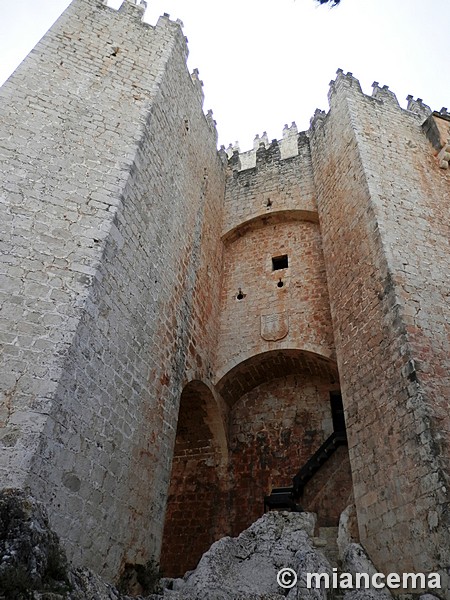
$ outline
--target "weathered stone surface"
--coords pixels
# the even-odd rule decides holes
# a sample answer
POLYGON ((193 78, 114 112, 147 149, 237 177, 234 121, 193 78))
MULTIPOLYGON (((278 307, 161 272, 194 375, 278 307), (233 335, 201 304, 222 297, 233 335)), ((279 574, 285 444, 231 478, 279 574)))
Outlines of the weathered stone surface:
POLYGON ((354 504, 347 506, 340 516, 337 539, 337 544, 340 558, 342 561, 346 548, 352 543, 359 543, 359 535, 358 531, 356 509, 354 504))
POLYGON ((99 0, 74 0, 33 52, 0 90, 1 249, 0 290, 2 313, 0 336, 3 345, 0 387, 6 398, 0 408, 0 480, 2 487, 29 487, 35 496, 42 499, 70 560, 113 580, 122 564, 144 562, 159 552, 180 396, 186 379, 209 379, 219 303, 221 208, 224 191, 224 168, 216 153, 216 134, 203 113, 200 81, 192 79, 186 66, 186 42, 180 25, 163 16, 154 27, 141 22, 142 10, 128 1, 116 12, 99 0))
MULTIPOLYGON (((68 563, 65 553, 59 542, 58 536, 51 530, 46 510, 42 504, 23 491, 14 489, 0 491, 0 600, 64 600, 129 600, 129 596, 123 595, 114 587, 86 568, 72 569, 68 563)), ((159 596, 147 596, 148 600, 159 596)))
POLYGON ((9 600, 22 592, 38 589, 57 592, 68 590, 68 570, 67 561, 64 553, 60 547, 57 535, 50 530, 47 515, 40 505, 30 496, 22 491, 11 489, 0 492, 0 592, 9 600))
MULTIPOLYGON (((225 537, 214 544, 201 560, 196 570, 187 574, 184 579, 161 580, 161 592, 145 596, 146 600, 169 598, 181 600, 277 600, 285 597, 277 582, 277 572, 284 567, 290 567, 299 573, 299 589, 292 590, 288 597, 292 600, 301 598, 322 600, 326 597, 320 592, 305 590, 305 572, 310 571, 319 572, 331 570, 325 558, 313 548, 310 538, 315 528, 315 515, 308 513, 292 513, 272 512, 265 515, 236 538, 225 537)), ((1 539, 0 598, 8 600, 25 598, 34 589, 34 600, 129 600, 131 596, 123 595, 113 586, 88 569, 70 569, 57 537, 50 529, 45 510, 42 505, 26 494, 12 490, 2 494, 0 498, 1 539)))
POLYGON ((360 589, 356 590, 348 591, 344 594, 344 600, 382 600, 388 598, 386 597, 392 598, 388 593, 383 593, 383 591, 370 588, 368 589, 360 589))
POLYGON ((213 544, 209 551, 204 554, 196 570, 188 576, 184 586, 179 591, 179 600, 234 600, 238 598, 267 597, 271 595, 280 595, 281 589, 277 583, 277 572, 285 566, 297 570, 303 558, 296 554, 301 550, 316 554, 308 537, 314 532, 315 518, 311 513, 270 512, 262 517, 236 538, 226 537, 213 544))
POLYGON ((213 118, 203 115, 201 81, 186 70, 186 41, 179 25, 164 15, 155 27, 141 23, 142 9, 128 1, 115 13, 100 0, 73 0, 66 12, 0 91, 0 261, 2 366, 0 384, 5 399, 0 407, 0 486, 28 488, 47 505, 51 521, 71 560, 114 580, 123 564, 143 565, 163 547, 166 565, 191 569, 214 539, 239 533, 260 514, 263 496, 273 487, 286 485, 334 427, 328 394, 342 389, 350 452, 342 446, 306 486, 303 506, 334 527, 353 486, 361 540, 380 570, 450 571, 449 511, 450 371, 448 300, 450 296, 449 146, 450 122, 447 110, 432 115, 425 132, 421 125, 430 112, 418 99, 402 110, 392 92, 375 84, 373 97, 364 95, 356 78, 339 70, 330 90, 330 113, 316 112, 308 133, 286 127, 285 144, 259 137, 251 154, 231 156, 227 172, 217 150, 213 118), (261 336, 261 320, 274 319, 285 325, 261 336))
MULTIPOLYGON (((343 560, 342 571, 345 573, 350 573, 354 578, 356 573, 363 573, 368 574, 370 578, 371 576, 378 572, 370 559, 367 555, 363 547, 360 544, 352 543, 348 545, 343 554, 343 560)), ((371 587, 370 589, 353 590, 347 594, 355 593, 355 597, 352 596, 353 600, 365 600, 366 598, 365 593, 367 596, 367 600, 371 598, 386 599, 390 599, 391 595, 387 588, 377 589, 371 587)))
POLYGON ((298 551, 295 556, 296 563, 296 569, 298 577, 297 584, 290 591, 286 597, 290 600, 326 600, 327 596, 327 591, 322 587, 318 588, 314 587, 307 588, 307 573, 326 573, 331 576, 331 567, 328 561, 322 553, 313 548, 308 546, 308 544, 304 544, 298 551))
MULTIPOLYGON (((377 87, 374 98, 364 94, 356 78, 339 70, 329 92, 330 110, 328 114, 318 112, 312 121, 310 142, 337 357, 347 427, 354 494, 361 540, 381 572, 413 570, 419 572, 448 568, 450 564, 448 497, 448 463, 449 331, 448 308, 450 263, 447 249, 450 223, 448 207, 450 178, 446 170, 439 169, 433 148, 421 128, 425 116, 401 109, 391 91, 377 87)), ((442 125, 447 132, 449 123, 441 116, 442 125)))

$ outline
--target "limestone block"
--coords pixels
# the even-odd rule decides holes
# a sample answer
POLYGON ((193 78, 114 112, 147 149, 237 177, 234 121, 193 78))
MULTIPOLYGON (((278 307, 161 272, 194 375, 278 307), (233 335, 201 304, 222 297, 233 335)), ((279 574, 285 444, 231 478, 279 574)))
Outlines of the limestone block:
POLYGON ((358 542, 359 539, 356 508, 353 504, 346 507, 346 509, 342 512, 339 520, 339 524, 337 542, 339 552, 339 556, 342 561, 344 553, 348 545, 354 542, 358 542))
POLYGON ((180 600, 234 600, 238 598, 259 598, 278 597, 282 591, 277 582, 277 571, 284 567, 296 569, 311 563, 317 564, 320 560, 309 539, 313 532, 315 523, 315 515, 308 513, 270 512, 263 516, 248 529, 235 538, 226 537, 213 544, 209 551, 204 554, 197 568, 187 579, 180 591, 180 600))

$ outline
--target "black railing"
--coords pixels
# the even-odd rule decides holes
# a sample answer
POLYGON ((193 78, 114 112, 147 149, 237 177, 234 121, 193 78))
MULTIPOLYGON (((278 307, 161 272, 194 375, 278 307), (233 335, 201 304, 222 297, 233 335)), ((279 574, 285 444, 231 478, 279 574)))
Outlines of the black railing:
POLYGON ((300 511, 302 510, 297 501, 301 498, 305 486, 320 468, 336 450, 339 446, 347 444, 347 438, 345 430, 341 431, 334 431, 298 472, 293 479, 293 487, 274 488, 269 496, 265 496, 264 501, 264 511, 275 509, 276 510, 284 509, 294 511, 300 511))
POLYGON ((347 436, 345 430, 343 431, 334 431, 304 465, 293 478, 293 498, 297 499, 301 497, 305 486, 320 468, 336 450, 339 446, 347 444, 347 436))

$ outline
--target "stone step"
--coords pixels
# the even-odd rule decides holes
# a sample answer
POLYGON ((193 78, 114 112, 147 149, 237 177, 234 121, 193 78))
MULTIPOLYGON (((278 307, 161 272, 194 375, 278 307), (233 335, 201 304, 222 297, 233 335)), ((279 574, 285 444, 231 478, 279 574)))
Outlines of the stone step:
POLYGON ((335 542, 336 542, 339 528, 337 526, 333 527, 329 526, 330 527, 320 527, 319 530, 319 537, 327 540, 331 540, 335 542))
POLYGON ((313 545, 322 552, 330 563, 331 567, 339 568, 340 566, 339 553, 337 543, 338 527, 320 527, 318 536, 313 538, 313 545))

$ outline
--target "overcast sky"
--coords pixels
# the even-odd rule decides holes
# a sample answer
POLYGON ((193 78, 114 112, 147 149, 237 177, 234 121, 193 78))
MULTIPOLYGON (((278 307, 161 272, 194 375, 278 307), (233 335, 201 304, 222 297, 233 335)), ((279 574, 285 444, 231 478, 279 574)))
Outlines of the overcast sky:
MULTIPOLYGON (((328 109, 327 96, 329 81, 334 78, 337 68, 352 72, 361 82, 364 91, 370 94, 374 79, 394 91, 403 107, 407 95, 419 96, 436 111, 445 106, 450 107, 450 71, 449 62, 450 0, 341 0, 341 6, 332 9, 318 5, 312 0, 149 0, 145 19, 154 24, 159 14, 166 12, 174 19, 179 18, 184 22, 184 32, 189 40, 189 68, 197 67, 204 82, 205 111, 212 107, 219 131, 219 143, 227 145, 238 140, 242 151, 251 148, 255 135, 267 130, 269 139, 281 138, 284 123, 296 122, 300 130, 307 129, 315 108, 328 109)), ((70 2, 70 0, 0 0, 0 83, 4 81, 70 2)))

